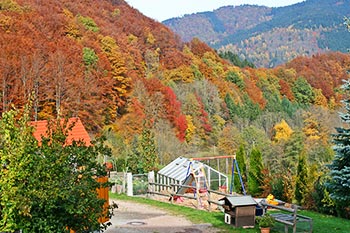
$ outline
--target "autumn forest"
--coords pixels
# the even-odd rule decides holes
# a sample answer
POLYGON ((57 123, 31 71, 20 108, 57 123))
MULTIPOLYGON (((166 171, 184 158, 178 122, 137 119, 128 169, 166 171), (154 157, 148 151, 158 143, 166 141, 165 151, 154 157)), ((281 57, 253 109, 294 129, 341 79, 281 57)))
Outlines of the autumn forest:
POLYGON ((122 0, 79 1, 31 0, 1 0, 0 8, 0 113, 6 112, 12 108, 22 109, 28 102, 32 105, 31 120, 53 119, 59 117, 79 117, 93 137, 104 134, 108 146, 112 149, 114 161, 118 170, 126 170, 138 173, 159 169, 179 156, 194 157, 237 154, 245 181, 258 180, 258 185, 247 189, 255 196, 265 196, 270 193, 283 200, 297 203, 311 209, 332 214, 339 214, 324 185, 327 179, 327 166, 334 158, 331 135, 335 132, 335 127, 343 125, 337 112, 343 111, 341 100, 345 97, 341 87, 350 67, 350 54, 335 52, 316 54, 311 57, 298 57, 287 63, 270 69, 238 66, 228 56, 224 58, 198 38, 185 43, 166 26, 142 15, 122 0), (261 156, 262 166, 254 165, 256 156, 261 156), (258 175, 251 175, 256 167, 260 169, 258 175))

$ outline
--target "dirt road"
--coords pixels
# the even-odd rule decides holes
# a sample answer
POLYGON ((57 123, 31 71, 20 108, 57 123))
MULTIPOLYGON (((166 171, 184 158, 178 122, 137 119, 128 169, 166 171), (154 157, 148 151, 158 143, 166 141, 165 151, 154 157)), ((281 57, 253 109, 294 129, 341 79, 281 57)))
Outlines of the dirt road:
POLYGON ((213 233, 218 232, 215 228, 211 227, 211 224, 194 224, 185 218, 184 217, 172 215, 163 210, 147 205, 126 201, 111 200, 118 204, 119 208, 115 210, 115 214, 111 220, 112 225, 107 229, 106 233, 164 233, 213 233))

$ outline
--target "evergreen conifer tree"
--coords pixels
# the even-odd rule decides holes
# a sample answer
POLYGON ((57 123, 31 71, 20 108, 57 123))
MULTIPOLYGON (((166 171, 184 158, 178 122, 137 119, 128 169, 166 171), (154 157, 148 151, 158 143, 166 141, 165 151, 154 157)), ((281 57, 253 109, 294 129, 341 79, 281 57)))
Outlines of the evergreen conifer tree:
MULTIPOLYGON (((338 113, 341 119, 346 126, 347 127, 337 127, 336 129, 337 133, 333 134, 333 139, 334 145, 335 157, 333 161, 329 166, 331 179, 326 185, 330 193, 330 197, 336 202, 338 213, 338 215, 345 215, 345 210, 350 208, 350 146, 350 98, 348 97, 342 100, 346 111, 345 113, 338 113)), ((350 87, 350 80, 345 80, 342 87, 345 92, 349 95, 350 87)))
MULTIPOLYGON (((345 80, 342 88, 347 95, 347 97, 342 101, 344 105, 346 112, 344 113, 339 113, 340 118, 347 127, 340 127, 336 128, 337 133, 332 135, 333 139, 335 155, 333 162, 329 166, 330 170, 330 179, 325 185, 328 190, 330 194, 331 199, 336 203, 338 215, 345 217, 347 213, 343 210, 349 210, 350 204, 350 197, 349 193, 350 189, 350 126, 350 99, 349 95, 350 87, 350 80, 345 80)), ((344 23, 350 32, 350 19, 346 17, 344 23)))
POLYGON ((299 154, 297 170, 296 184, 295 187, 295 198, 298 204, 299 204, 303 205, 305 201, 305 196, 308 191, 307 188, 307 178, 308 174, 306 160, 306 155, 304 150, 303 152, 299 154))
POLYGON ((156 170, 158 165, 158 156, 155 139, 154 133, 148 128, 144 128, 142 132, 141 138, 140 140, 139 149, 141 157, 142 158, 138 158, 143 161, 143 168, 144 172, 147 172, 156 170))
POLYGON ((249 169, 248 176, 248 187, 249 193, 253 196, 259 196, 262 194, 263 178, 263 172, 262 174, 263 167, 262 160, 262 156, 261 152, 257 148, 253 148, 252 152, 251 152, 249 169))

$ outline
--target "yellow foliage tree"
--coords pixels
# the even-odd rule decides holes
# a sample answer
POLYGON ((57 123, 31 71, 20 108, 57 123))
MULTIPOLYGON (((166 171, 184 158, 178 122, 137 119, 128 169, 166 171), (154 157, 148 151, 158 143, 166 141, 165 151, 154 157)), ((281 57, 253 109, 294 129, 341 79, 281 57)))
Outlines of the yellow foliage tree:
POLYGON ((14 23, 11 17, 7 16, 1 14, 0 17, 0 28, 1 28, 7 33, 9 33, 11 31, 11 27, 12 27, 14 23))
POLYGON ((274 137, 274 141, 276 142, 285 141, 289 139, 293 132, 293 131, 284 119, 280 122, 281 123, 275 125, 274 128, 275 133, 274 137))
POLYGON ((187 126, 185 139, 186 139, 186 142, 190 142, 193 137, 194 133, 195 135, 196 128, 193 122, 193 120, 192 116, 188 115, 186 115, 187 126))
POLYGON ((133 44, 137 44, 138 40, 138 37, 132 34, 129 34, 128 37, 128 43, 133 44))
POLYGON ((156 40, 154 36, 149 30, 150 29, 147 30, 148 32, 146 36, 146 42, 151 45, 155 45, 153 44, 157 41, 156 40))
POLYGON ((3 10, 15 12, 21 13, 23 10, 21 6, 15 1, 11 0, 4 0, 0 1, 0 9, 3 10))
POLYGON ((319 106, 326 107, 328 106, 327 99, 322 93, 322 90, 320 89, 316 89, 315 92, 315 96, 314 103, 319 106))
POLYGON ((217 55, 212 52, 206 52, 203 57, 202 59, 205 64, 210 68, 212 69, 213 74, 217 77, 224 77, 224 67, 222 63, 220 61, 217 55))
POLYGON ((328 108, 332 110, 335 110, 338 105, 334 97, 332 96, 329 101, 329 103, 328 108))
POLYGON ((119 48, 115 40, 112 37, 106 36, 102 37, 100 41, 102 49, 106 55, 110 63, 111 67, 111 73, 114 80, 113 89, 114 94, 113 98, 117 106, 121 106, 125 104, 127 95, 131 89, 131 78, 127 77, 127 70, 124 57, 119 48))
POLYGON ((224 127, 219 138, 218 139, 218 147, 220 151, 221 152, 227 155, 232 155, 234 154, 241 143, 240 133, 239 130, 232 125, 228 125, 224 127))
POLYGON ((195 78, 194 74, 192 70, 192 67, 183 65, 175 69, 165 71, 164 74, 165 81, 169 82, 172 81, 179 81, 187 83, 191 83, 194 82, 195 78))
POLYGON ((317 120, 313 118, 310 117, 304 120, 304 124, 303 131, 307 138, 312 140, 316 140, 320 139, 320 134, 319 130, 320 126, 319 122, 317 122, 317 120))
POLYGON ((154 51, 149 49, 147 50, 146 51, 144 56, 145 62, 146 77, 151 78, 153 74, 155 74, 159 69, 159 51, 158 49, 154 51))
POLYGON ((63 9, 63 12, 66 17, 67 21, 67 25, 65 27, 65 35, 70 38, 72 39, 76 39, 78 40, 82 38, 82 34, 79 27, 78 23, 74 16, 72 12, 71 12, 67 9, 63 9))

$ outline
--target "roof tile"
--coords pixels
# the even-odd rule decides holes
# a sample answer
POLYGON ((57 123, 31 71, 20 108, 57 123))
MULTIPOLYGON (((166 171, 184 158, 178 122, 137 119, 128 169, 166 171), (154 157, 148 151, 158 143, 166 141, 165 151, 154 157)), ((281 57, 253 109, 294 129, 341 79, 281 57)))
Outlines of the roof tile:
MULTIPOLYGON (((66 139, 66 145, 71 145, 73 141, 82 141, 84 142, 86 146, 88 146, 92 145, 90 137, 84 126, 79 118, 69 118, 68 120, 67 127, 73 125, 73 126, 66 139)), ((41 121, 34 121, 30 122, 30 125, 34 127, 34 131, 33 134, 36 139, 40 144, 42 137, 47 137, 48 122, 47 120, 43 120, 41 121)), ((63 123, 63 119, 62 122, 60 123, 63 123)))

